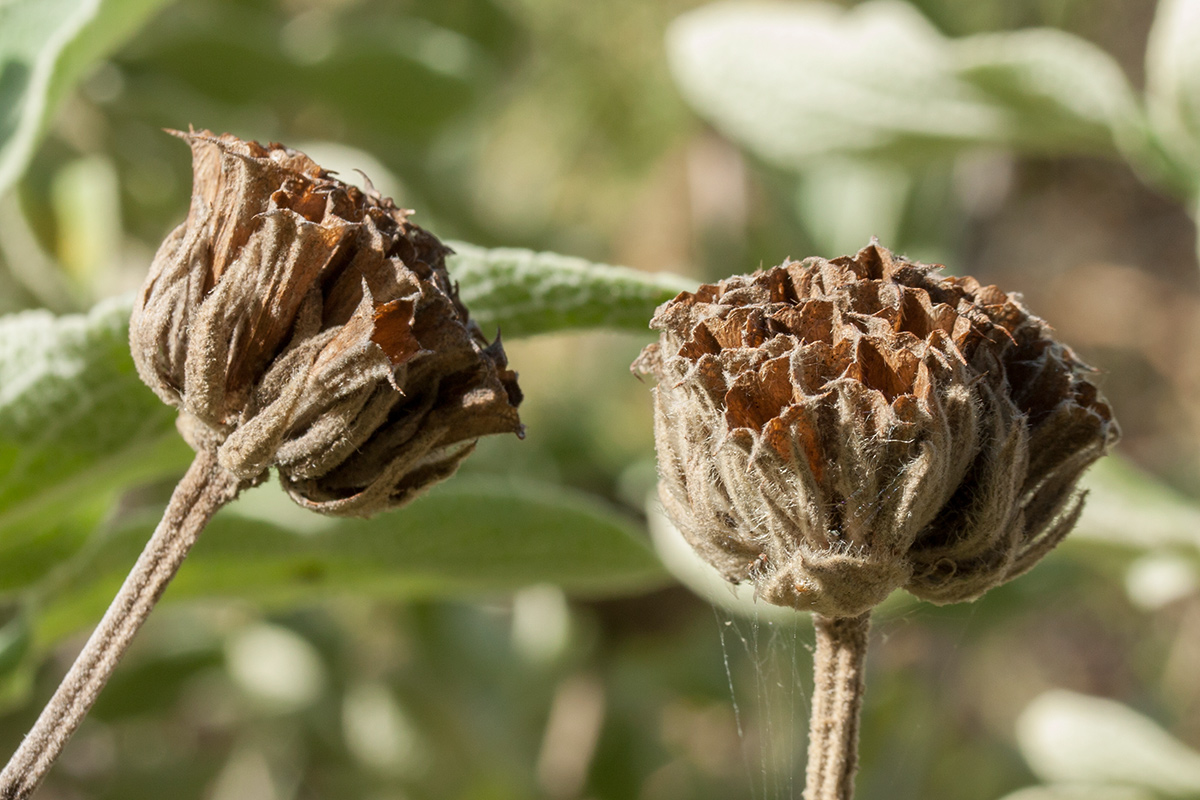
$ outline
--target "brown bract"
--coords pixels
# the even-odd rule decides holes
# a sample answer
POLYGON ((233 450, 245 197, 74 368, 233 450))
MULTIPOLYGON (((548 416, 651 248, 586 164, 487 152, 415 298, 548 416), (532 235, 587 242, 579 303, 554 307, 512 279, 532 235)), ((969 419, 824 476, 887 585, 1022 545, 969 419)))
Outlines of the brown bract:
POLYGON ((1028 569, 1068 533, 1081 511, 1080 474, 1115 442, 1119 429, 1084 365, 1014 296, 966 277, 944 277, 932 266, 910 262, 873 243, 853 257, 805 260, 703 286, 662 305, 650 325, 662 332, 660 343, 648 347, 634 367, 656 376, 656 430, 662 503, 691 545, 731 582, 754 581, 763 600, 836 617, 861 615, 898 587, 938 603, 968 600, 1028 569))
POLYGON ((450 475, 482 434, 522 431, 516 408, 522 397, 499 340, 489 345, 460 302, 443 260, 451 251, 384 197, 340 182, 299 151, 204 132, 176 133, 193 148, 194 186, 189 216, 162 244, 136 302, 131 323, 131 347, 140 376, 166 402, 181 409, 180 427, 193 447, 214 450, 222 466, 244 481, 254 481, 276 466, 286 489, 299 504, 327 513, 364 515, 402 504, 433 483, 450 475))

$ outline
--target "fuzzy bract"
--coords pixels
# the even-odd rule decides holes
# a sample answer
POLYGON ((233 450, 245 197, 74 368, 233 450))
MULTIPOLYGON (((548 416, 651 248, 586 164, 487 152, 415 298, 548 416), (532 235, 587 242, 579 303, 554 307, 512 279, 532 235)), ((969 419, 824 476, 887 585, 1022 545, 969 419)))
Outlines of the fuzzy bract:
POLYGON ((194 189, 188 217, 162 244, 136 302, 131 323, 131 348, 140 376, 164 401, 180 409, 180 428, 193 447, 214 450, 222 467, 247 482, 276 467, 287 491, 299 504, 325 513, 365 515, 403 504, 435 482, 451 475, 481 435, 522 431, 516 410, 522 396, 498 340, 489 345, 459 299, 444 264, 448 249, 384 197, 340 182, 302 153, 284 147, 195 132, 180 135, 193 151, 194 189))
POLYGON ((837 617, 861 615, 899 587, 937 603, 969 600, 1027 570, 1070 531, 1082 508, 1077 479, 1119 436, 1110 408, 1089 379, 1090 370, 1012 295, 968 277, 945 277, 933 266, 910 262, 873 243, 852 257, 795 261, 681 294, 659 308, 651 324, 662 336, 645 350, 634 367, 656 376, 656 429, 661 501, 692 547, 732 582, 752 581, 765 601, 837 617))

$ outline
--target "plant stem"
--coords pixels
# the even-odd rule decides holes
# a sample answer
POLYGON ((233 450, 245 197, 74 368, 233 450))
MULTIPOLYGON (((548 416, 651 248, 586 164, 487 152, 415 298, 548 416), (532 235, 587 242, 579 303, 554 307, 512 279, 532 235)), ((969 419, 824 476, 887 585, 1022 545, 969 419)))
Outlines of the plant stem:
POLYGON ((25 739, 0 775, 0 800, 23 800, 32 795, 96 700, 132 640, 215 511, 236 497, 243 486, 217 463, 214 454, 201 450, 175 489, 163 517, 104 616, 25 739))
POLYGON ((853 800, 854 778, 858 764, 858 732, 864 685, 864 670, 869 622, 869 612, 856 617, 830 618, 815 614, 816 650, 814 661, 814 686, 809 736, 805 800, 853 800))

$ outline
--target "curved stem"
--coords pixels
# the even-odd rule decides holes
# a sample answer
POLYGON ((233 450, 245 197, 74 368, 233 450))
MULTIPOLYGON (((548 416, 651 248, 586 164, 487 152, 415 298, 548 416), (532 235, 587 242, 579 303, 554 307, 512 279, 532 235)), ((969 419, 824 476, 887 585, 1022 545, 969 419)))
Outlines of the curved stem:
POLYGON ((858 763, 858 732, 864 685, 864 670, 869 622, 869 612, 857 617, 829 618, 814 614, 816 649, 814 664, 815 681, 810 722, 805 800, 851 800, 854 792, 854 778, 858 763))
POLYGON ((238 480, 222 468, 211 453, 200 451, 173 493, 163 517, 110 606, 27 736, 0 775, 0 800, 22 800, 32 795, 96 700, 119 661, 208 521, 219 508, 235 498, 242 487, 238 480))

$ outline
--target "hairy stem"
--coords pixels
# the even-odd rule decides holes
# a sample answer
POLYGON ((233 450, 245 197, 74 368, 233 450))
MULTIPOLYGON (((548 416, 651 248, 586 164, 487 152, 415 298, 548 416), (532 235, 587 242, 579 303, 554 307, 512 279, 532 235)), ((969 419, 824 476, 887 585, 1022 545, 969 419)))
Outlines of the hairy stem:
POLYGON ((131 642, 209 520, 220 507, 234 499, 243 486, 219 465, 213 454, 201 450, 177 486, 159 524, 102 619, 34 725, 0 775, 0 800, 24 800, 32 795, 98 697, 131 642))
POLYGON ((814 686, 810 724, 806 781, 804 800, 851 800, 854 792, 854 778, 858 764, 858 732, 864 685, 864 670, 869 622, 869 612, 856 617, 830 618, 815 614, 816 648, 814 663, 814 686))

